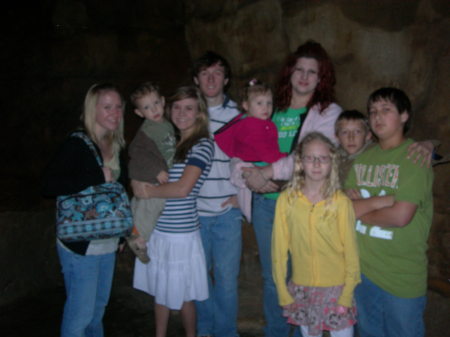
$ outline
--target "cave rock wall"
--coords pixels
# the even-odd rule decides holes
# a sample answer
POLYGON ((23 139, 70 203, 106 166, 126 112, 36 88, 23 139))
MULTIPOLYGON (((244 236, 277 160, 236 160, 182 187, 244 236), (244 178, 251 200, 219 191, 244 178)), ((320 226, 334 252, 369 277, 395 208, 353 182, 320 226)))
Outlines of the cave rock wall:
MULTIPOLYGON (((186 16, 186 37, 192 58, 200 56, 206 50, 214 50, 223 55, 230 61, 234 75, 234 83, 231 89, 232 96, 239 97, 239 89, 250 79, 255 76, 272 84, 276 81, 278 71, 286 56, 309 38, 321 43, 329 53, 334 62, 337 76, 336 90, 339 104, 345 109, 358 109, 365 112, 366 99, 372 91, 383 86, 396 86, 402 88, 411 98, 415 113, 411 136, 419 140, 438 139, 442 144, 437 151, 441 153, 450 153, 449 135, 450 129, 448 102, 450 70, 450 2, 443 0, 389 0, 375 1, 343 0, 339 1, 249 0, 233 0, 222 2, 203 0, 187 1, 186 16)), ((450 210, 450 184, 449 165, 435 167, 434 201, 435 205, 434 219, 429 243, 430 275, 443 280, 450 279, 450 228, 449 224, 450 210)))

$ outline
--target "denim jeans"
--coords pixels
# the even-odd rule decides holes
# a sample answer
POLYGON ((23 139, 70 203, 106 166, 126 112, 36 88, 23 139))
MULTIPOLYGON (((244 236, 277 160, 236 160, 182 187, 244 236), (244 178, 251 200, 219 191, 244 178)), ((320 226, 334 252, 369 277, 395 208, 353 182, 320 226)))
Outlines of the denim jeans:
POLYGON ((357 330, 360 337, 423 337, 425 332, 423 317, 426 301, 426 296, 414 298, 401 298, 393 295, 385 291, 369 280, 363 273, 361 276, 361 282, 356 288, 354 293, 358 311, 357 322, 357 330))
POLYGON ((263 298, 264 314, 266 325, 264 331, 265 337, 285 337, 289 336, 290 330, 295 329, 294 336, 300 336, 300 329, 287 323, 287 318, 282 316, 282 309, 278 303, 278 297, 276 287, 273 280, 272 273, 271 244, 272 233, 276 200, 268 199, 257 193, 253 193, 252 217, 252 221, 258 246, 260 263, 261 264, 263 281, 263 298))
POLYGON ((116 254, 112 253, 100 255, 80 255, 72 252, 66 249, 57 242, 57 247, 65 283, 66 293, 66 299, 63 316, 61 330, 61 337, 103 337, 103 326, 102 321, 105 309, 109 299, 112 283, 116 254))
POLYGON ((205 255, 208 272, 209 299, 202 301, 196 301, 197 317, 197 335, 213 335, 216 337, 231 337, 238 336, 237 329, 238 299, 238 277, 239 273, 242 244, 242 216, 240 210, 236 208, 233 208, 222 215, 210 217, 203 216, 199 218, 201 226, 200 229, 205 255))

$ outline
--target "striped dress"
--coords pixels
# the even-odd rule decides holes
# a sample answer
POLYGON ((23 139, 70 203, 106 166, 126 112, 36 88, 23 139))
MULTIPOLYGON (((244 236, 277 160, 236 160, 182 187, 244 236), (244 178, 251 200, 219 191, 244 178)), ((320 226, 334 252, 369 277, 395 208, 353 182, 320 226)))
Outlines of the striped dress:
POLYGON ((184 198, 172 199, 167 199, 165 207, 147 244, 148 253, 151 260, 147 265, 136 259, 133 284, 135 288, 155 296, 155 302, 175 310, 179 310, 184 302, 195 300, 201 301, 208 298, 208 292, 206 264, 199 229, 197 206, 197 195, 205 179, 209 173, 214 152, 213 140, 204 138, 199 141, 188 153, 186 160, 182 163, 175 163, 169 171, 169 183, 179 181, 187 165, 197 166, 202 169, 202 173, 188 196, 184 198))

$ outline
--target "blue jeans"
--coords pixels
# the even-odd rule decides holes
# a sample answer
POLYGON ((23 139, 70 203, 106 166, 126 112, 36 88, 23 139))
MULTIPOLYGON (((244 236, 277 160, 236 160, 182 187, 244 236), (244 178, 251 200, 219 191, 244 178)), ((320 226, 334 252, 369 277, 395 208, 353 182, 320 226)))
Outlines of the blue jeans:
POLYGON ((116 254, 112 253, 100 255, 80 255, 67 250, 57 243, 57 247, 65 283, 66 293, 66 299, 63 316, 61 330, 61 337, 103 337, 103 326, 102 321, 105 309, 109 299, 112 283, 116 254))
POLYGON ((354 293, 358 311, 357 322, 357 330, 360 337, 423 337, 425 332, 424 325, 423 316, 426 303, 426 296, 414 298, 401 298, 393 295, 385 291, 369 280, 363 273, 361 276, 361 282, 356 288, 354 293))
POLYGON ((197 335, 213 335, 216 337, 231 337, 238 336, 237 329, 238 299, 238 277, 239 273, 242 244, 242 227, 241 223, 242 217, 240 210, 234 207, 223 215, 209 217, 200 217, 200 229, 208 272, 209 299, 202 301, 196 301, 197 319, 197 335))
POLYGON ((253 193, 252 217, 252 221, 258 246, 260 263, 261 264, 263 281, 263 299, 264 313, 266 324, 264 331, 265 336, 270 337, 285 337, 289 336, 290 330, 295 329, 294 336, 300 336, 300 329, 287 323, 287 318, 282 316, 282 309, 279 305, 276 287, 273 280, 272 273, 271 244, 272 233, 276 200, 264 198, 261 194, 253 193))

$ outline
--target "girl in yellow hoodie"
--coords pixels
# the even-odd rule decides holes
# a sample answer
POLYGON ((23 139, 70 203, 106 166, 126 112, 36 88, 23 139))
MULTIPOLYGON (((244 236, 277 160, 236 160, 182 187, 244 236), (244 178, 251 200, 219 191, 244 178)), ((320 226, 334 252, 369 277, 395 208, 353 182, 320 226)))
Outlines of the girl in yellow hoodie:
POLYGON ((338 165, 338 158, 335 147, 330 140, 320 133, 314 132, 306 136, 299 145, 295 157, 294 174, 286 189, 282 192, 277 202, 272 240, 273 277, 277 288, 279 303, 283 308, 289 324, 300 325, 304 337, 322 336, 322 330, 329 330, 332 337, 353 337, 353 326, 356 322, 355 318, 356 312, 353 297, 354 288, 360 281, 359 261, 354 229, 355 221, 352 203, 339 188, 338 165), (286 284, 289 254, 292 268, 292 276, 286 284))

